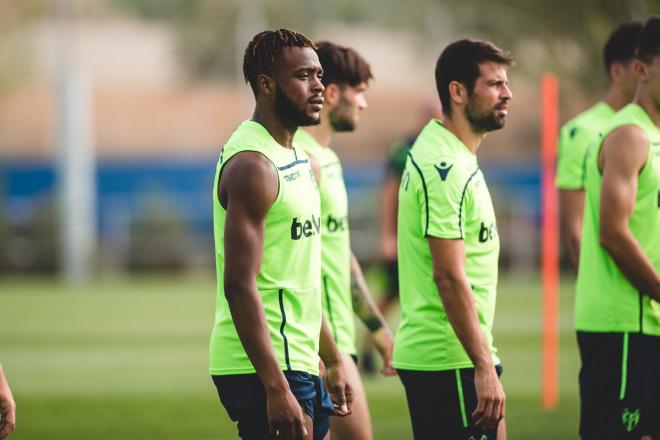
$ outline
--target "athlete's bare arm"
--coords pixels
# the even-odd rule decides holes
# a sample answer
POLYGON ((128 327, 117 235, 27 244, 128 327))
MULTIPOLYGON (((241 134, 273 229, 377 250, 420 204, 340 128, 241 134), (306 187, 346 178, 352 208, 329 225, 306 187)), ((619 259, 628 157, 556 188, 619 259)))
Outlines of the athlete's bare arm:
POLYGON ((646 162, 649 150, 648 139, 642 130, 636 126, 624 126, 615 130, 605 138, 599 157, 599 166, 603 175, 600 204, 600 227, 599 236, 600 244, 608 253, 622 272, 638 290, 660 302, 660 274, 656 271, 628 226, 634 210, 637 191, 638 175, 646 162))
POLYGON ((227 210, 224 247, 225 255, 224 285, 225 293, 237 332, 243 346, 266 390, 269 427, 272 434, 278 433, 285 438, 303 439, 307 437, 302 409, 292 393, 274 354, 260 296, 256 284, 256 277, 260 270, 263 251, 265 216, 277 197, 279 181, 275 168, 263 155, 251 152, 241 152, 229 161, 222 172, 217 194, 223 207, 227 210))
POLYGON ((577 271, 579 260, 579 255, 583 214, 585 191, 580 189, 573 189, 569 190, 563 189, 559 189, 560 215, 560 225, 562 242, 567 252, 573 268, 577 271))
POLYGON ((382 314, 370 295, 368 287, 363 275, 360 265, 353 253, 351 251, 351 283, 352 303, 354 312, 370 331, 375 346, 379 352, 383 360, 383 365, 382 374, 389 376, 396 375, 396 371, 392 365, 393 339, 390 329, 382 314))
POLYGON ((346 379, 347 376, 344 368, 342 356, 335 343, 325 317, 323 317, 320 335, 319 354, 324 364, 326 385, 332 401, 335 405, 334 414, 340 416, 345 416, 350 414, 353 400, 353 392, 352 388, 346 379))
POLYGON ((476 425, 483 429, 489 429, 495 427, 504 416, 505 410, 505 395, 494 366, 488 343, 479 325, 477 311, 474 301, 472 291, 464 269, 465 251, 463 240, 455 239, 441 239, 430 237, 429 242, 433 265, 433 276, 449 320, 458 338, 475 366, 475 385, 478 402, 477 407, 472 416, 476 421, 476 425))
POLYGON ((383 187, 381 199, 381 240, 383 257, 388 261, 392 261, 396 259, 397 255, 397 221, 398 199, 398 194, 401 178, 390 173, 383 187))
POLYGON ((1 364, 0 365, 0 440, 5 440, 14 429, 16 424, 16 406, 1 364))

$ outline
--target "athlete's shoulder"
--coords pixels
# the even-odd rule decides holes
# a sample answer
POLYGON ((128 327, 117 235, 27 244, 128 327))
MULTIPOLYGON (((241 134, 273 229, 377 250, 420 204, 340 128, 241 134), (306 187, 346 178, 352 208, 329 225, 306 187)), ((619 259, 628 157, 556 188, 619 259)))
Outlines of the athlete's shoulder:
POLYGON ((600 102, 580 113, 572 118, 563 125, 561 131, 562 138, 567 139, 573 139, 584 136, 588 137, 597 134, 610 119, 616 114, 606 103, 600 102))
POLYGON ((250 120, 245 120, 238 125, 228 139, 223 148, 225 153, 230 153, 236 151, 248 149, 260 151, 275 142, 271 135, 268 132, 265 127, 258 123, 250 120))
POLYGON ((423 129, 410 151, 411 161, 425 171, 435 175, 437 173, 442 181, 452 181, 456 179, 460 180, 465 178, 477 168, 476 158, 459 139, 442 125, 440 121, 434 120, 423 129))
POLYGON ((607 146, 621 150, 630 151, 640 149, 648 148, 649 140, 647 133, 638 124, 631 123, 615 126, 606 136, 604 142, 604 147, 607 146))
POLYGON ((270 207, 276 198, 279 186, 278 181, 278 174, 273 163, 260 153, 253 151, 241 151, 234 155, 224 168, 222 175, 221 190, 227 192, 231 199, 245 205, 263 206, 270 207))

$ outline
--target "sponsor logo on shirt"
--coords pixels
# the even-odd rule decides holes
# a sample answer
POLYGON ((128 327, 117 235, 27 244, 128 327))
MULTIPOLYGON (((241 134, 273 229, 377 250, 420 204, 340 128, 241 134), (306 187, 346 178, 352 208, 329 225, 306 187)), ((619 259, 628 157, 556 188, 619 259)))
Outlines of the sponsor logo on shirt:
POLYGON ((304 220, 298 221, 297 217, 293 218, 291 226, 291 239, 298 240, 304 237, 306 238, 320 233, 320 228, 321 220, 312 215, 311 219, 304 220))
POLYGON ((340 218, 336 218, 331 215, 329 215, 327 219, 326 225, 328 232, 332 233, 339 231, 346 231, 348 228, 347 221, 347 217, 340 218))
POLYGON ((485 243, 490 240, 492 240, 497 237, 497 228, 495 223, 491 223, 488 227, 484 222, 481 222, 479 234, 479 243, 485 243))

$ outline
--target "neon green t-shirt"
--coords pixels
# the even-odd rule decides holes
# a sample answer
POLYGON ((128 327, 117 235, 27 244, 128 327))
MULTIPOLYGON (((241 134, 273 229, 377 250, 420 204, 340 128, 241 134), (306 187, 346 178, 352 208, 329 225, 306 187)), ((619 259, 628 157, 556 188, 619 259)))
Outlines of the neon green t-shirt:
POLYGON ((236 154, 246 151, 258 152, 271 161, 277 171, 279 183, 277 198, 266 215, 262 260, 256 283, 260 295, 273 349, 279 364, 283 370, 303 371, 315 375, 319 374, 319 339, 322 315, 320 279, 321 257, 321 225, 319 192, 307 155, 299 148, 290 149, 280 146, 261 124, 248 120, 239 125, 224 146, 217 166, 213 194, 217 289, 215 321, 210 340, 210 374, 215 375, 254 373, 255 369, 247 355, 237 334, 224 291, 224 240, 226 212, 218 201, 217 188, 224 165, 236 154))
POLYGON ((598 162, 602 139, 616 128, 627 125, 636 125, 643 129, 649 141, 648 159, 638 176, 637 191, 633 213, 629 223, 630 230, 656 270, 660 272, 660 132, 643 108, 636 104, 629 104, 616 114, 603 132, 600 142, 590 149, 586 165, 586 197, 575 306, 575 326, 577 330, 593 332, 641 332, 645 334, 660 336, 660 304, 636 289, 619 269, 610 256, 599 244, 599 217, 602 177, 598 162))
POLYGON ((321 172, 320 186, 322 220, 321 224, 322 258, 321 281, 324 312, 336 344, 340 352, 353 355, 357 353, 355 345, 355 332, 350 281, 350 244, 348 218, 348 200, 341 163, 335 152, 330 148, 321 146, 307 131, 299 129, 293 142, 318 161, 321 172))
POLYGON ((401 313, 401 322, 396 335, 394 350, 394 366, 401 369, 435 371, 472 367, 472 363, 450 324, 433 277, 432 260, 427 237, 446 239, 463 239, 465 248, 465 271, 471 286, 480 327, 488 342, 494 363, 499 363, 493 343, 492 330, 495 308, 498 271, 499 241, 494 211, 489 191, 475 155, 438 120, 432 120, 422 131, 410 151, 399 192, 398 227, 398 246, 401 313))
POLYGON ((613 109, 603 102, 599 102, 567 122, 560 131, 557 164, 557 170, 555 183, 557 188, 569 190, 584 189, 584 167, 586 154, 590 144, 595 141, 600 130, 605 126, 615 113, 613 109))

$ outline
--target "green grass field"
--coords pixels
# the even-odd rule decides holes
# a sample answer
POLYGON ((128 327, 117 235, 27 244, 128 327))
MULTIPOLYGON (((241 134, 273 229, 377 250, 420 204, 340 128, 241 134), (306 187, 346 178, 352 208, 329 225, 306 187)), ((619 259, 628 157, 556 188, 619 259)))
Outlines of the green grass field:
MULTIPOLYGON (((236 439, 235 430, 219 403, 207 371, 207 342, 213 318, 215 284, 211 277, 173 278, 162 277, 100 281, 89 287, 69 289, 51 280, 0 279, 0 360, 4 365, 18 406, 17 428, 11 440, 100 439, 236 439)), ((541 409, 541 337, 540 285, 537 279, 511 275, 501 281, 494 336, 505 368, 503 381, 507 397, 507 421, 510 439, 577 439, 578 396, 576 379, 579 363, 571 322, 573 290, 570 282, 563 284, 561 304, 560 403, 556 410, 547 413, 541 409)), ((410 439, 411 434, 403 390, 397 378, 366 378, 376 440, 410 439)))

